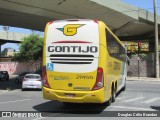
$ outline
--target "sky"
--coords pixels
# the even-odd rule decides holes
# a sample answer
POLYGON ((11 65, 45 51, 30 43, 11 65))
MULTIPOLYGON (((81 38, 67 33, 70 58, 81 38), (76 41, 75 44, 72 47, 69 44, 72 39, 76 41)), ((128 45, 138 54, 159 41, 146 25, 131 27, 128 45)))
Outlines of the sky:
MULTIPOLYGON (((135 6, 145 9, 153 13, 154 7, 153 2, 154 4, 154 0, 121 0, 124 2, 132 5, 135 6)), ((157 12, 159 16, 160 14, 160 0, 156 0, 157 4, 157 12)))
MULTIPOLYGON (((131 5, 139 7, 147 10, 151 12, 153 12, 154 8, 153 10, 153 1, 155 0, 120 0, 131 5)), ((17 32, 22 33, 31 34, 32 32, 32 30, 19 28, 11 27, 9 27, 9 31, 13 32, 17 32)), ((5 44, 1 46, 1 50, 2 50, 7 47, 11 47, 17 50, 19 49, 19 48, 18 44, 8 43, 5 44)), ((160 17, 160 0, 156 0, 157 2, 157 12, 160 17)), ((43 32, 40 32, 36 31, 36 33, 43 35, 43 32)), ((0 31, 3 30, 3 26, 0 26, 0 31)))

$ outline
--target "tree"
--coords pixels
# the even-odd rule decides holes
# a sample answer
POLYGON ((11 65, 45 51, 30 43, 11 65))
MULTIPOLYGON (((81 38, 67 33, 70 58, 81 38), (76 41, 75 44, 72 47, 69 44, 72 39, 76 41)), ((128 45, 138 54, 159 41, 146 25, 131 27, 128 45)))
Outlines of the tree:
POLYGON ((16 53, 12 59, 13 61, 24 62, 29 62, 39 60, 42 58, 43 46, 43 38, 38 35, 34 34, 29 35, 28 37, 24 37, 22 43, 20 45, 19 53, 16 53))
POLYGON ((2 50, 1 56, 5 57, 6 56, 8 51, 6 47, 3 51, 2 50))

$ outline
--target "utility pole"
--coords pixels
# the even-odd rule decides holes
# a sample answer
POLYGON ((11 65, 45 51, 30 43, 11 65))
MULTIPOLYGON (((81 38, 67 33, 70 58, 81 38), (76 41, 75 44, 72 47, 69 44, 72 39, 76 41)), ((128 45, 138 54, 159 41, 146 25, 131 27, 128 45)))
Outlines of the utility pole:
POLYGON ((158 41, 158 28, 157 19, 157 15, 156 11, 157 13, 156 8, 156 0, 154 0, 154 16, 155 30, 155 74, 156 76, 154 77, 159 78, 159 49, 158 46, 159 48, 158 41))
POLYGON ((140 78, 140 54, 141 46, 141 42, 138 42, 138 78, 140 78))

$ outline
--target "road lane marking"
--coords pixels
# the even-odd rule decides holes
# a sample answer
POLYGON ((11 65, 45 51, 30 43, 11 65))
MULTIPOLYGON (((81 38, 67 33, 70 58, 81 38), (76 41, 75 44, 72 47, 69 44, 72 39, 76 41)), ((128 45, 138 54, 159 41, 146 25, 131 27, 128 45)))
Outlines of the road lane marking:
POLYGON ((108 106, 111 107, 124 109, 129 109, 134 110, 138 111, 136 110, 149 111, 155 111, 157 110, 145 108, 133 107, 120 106, 108 106))
POLYGON ((121 100, 123 98, 116 98, 117 100, 121 100))
POLYGON ((150 99, 143 102, 141 103, 144 103, 148 104, 154 102, 158 100, 160 100, 160 98, 152 98, 154 99, 150 99))
POLYGON ((24 100, 20 100, 10 101, 4 102, 0 102, 0 104, 12 103, 17 102, 21 102, 30 100, 32 99, 22 99, 24 100))
POLYGON ((135 98, 123 101, 124 102, 130 102, 142 99, 145 97, 137 97, 139 98, 135 98))
POLYGON ((31 120, 39 120, 44 119, 48 117, 53 117, 62 113, 54 113, 56 114, 51 114, 47 116, 34 119, 31 120))

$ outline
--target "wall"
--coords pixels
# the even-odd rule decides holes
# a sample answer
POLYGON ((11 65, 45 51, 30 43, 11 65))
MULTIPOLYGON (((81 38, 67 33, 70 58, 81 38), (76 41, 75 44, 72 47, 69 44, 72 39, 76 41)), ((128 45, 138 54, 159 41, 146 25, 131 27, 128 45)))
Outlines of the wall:
POLYGON ((36 61, 36 62, 23 63, 11 62, 0 62, 0 70, 4 70, 8 71, 9 74, 19 74, 23 72, 30 72, 35 71, 39 69, 40 69, 41 65, 41 62, 40 61, 36 61))
MULTIPOLYGON (((38 62, 26 63, 9 62, 0 62, 0 70, 6 70, 10 73, 8 74, 19 74, 23 72, 30 71, 35 71, 41 68, 41 63, 40 61, 36 61, 38 62)), ((154 56, 153 54, 149 54, 146 56, 141 56, 140 59, 140 76, 143 77, 153 77, 154 75, 154 56)), ((128 76, 134 77, 138 77, 138 61, 137 59, 138 55, 134 55, 130 56, 130 65, 128 67, 128 73, 127 71, 128 76)))
MULTIPOLYGON (((146 56, 140 56, 140 66, 139 64, 140 72, 140 77, 153 77, 154 75, 154 55, 150 53, 151 54, 146 54, 146 56)), ((137 54, 135 55, 130 56, 130 65, 128 67, 128 76, 134 77, 138 77, 138 56, 137 54)))

